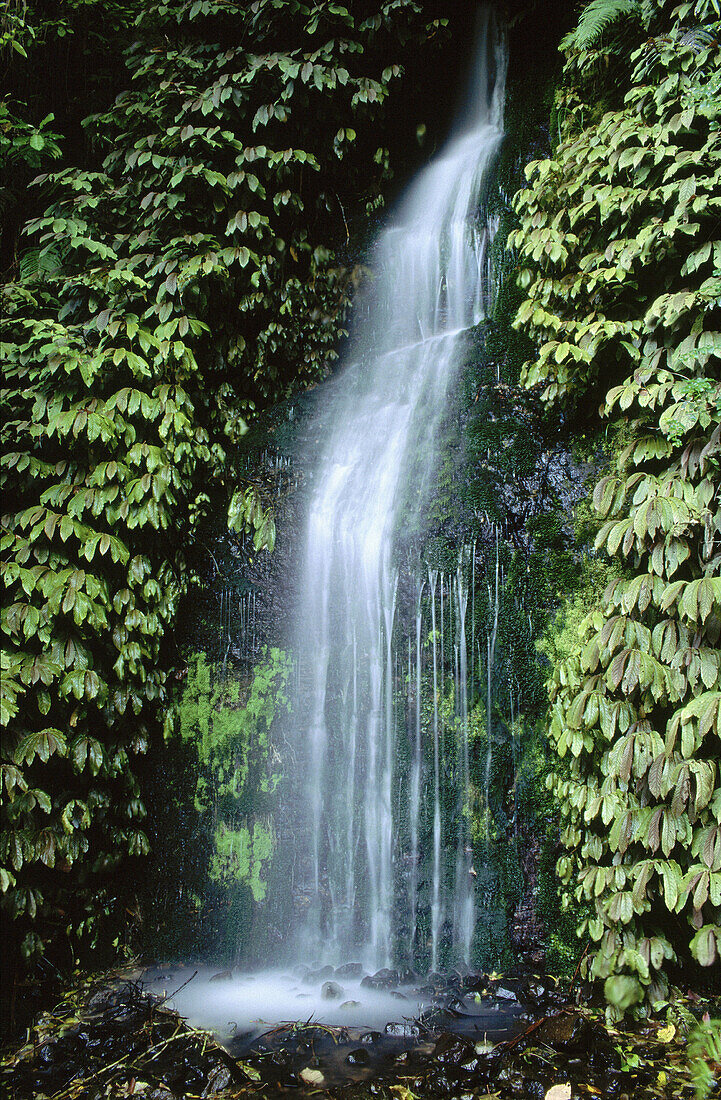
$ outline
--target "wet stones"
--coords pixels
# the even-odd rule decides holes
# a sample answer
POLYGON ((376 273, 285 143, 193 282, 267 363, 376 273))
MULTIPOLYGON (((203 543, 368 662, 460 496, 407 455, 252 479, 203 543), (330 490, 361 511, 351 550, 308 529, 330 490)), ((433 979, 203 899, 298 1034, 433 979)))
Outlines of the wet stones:
POLYGON ((316 970, 309 970, 302 978, 303 983, 307 985, 312 985, 321 983, 329 980, 333 978, 335 974, 335 970, 332 966, 328 965, 316 970))
POLYGON ((398 971, 387 968, 383 968, 372 975, 368 975, 362 979, 361 986, 366 988, 387 990, 400 984, 400 976, 398 971))
MULTIPOLYGON (((189 1096, 212 1100, 245 1089, 249 1095, 284 1096, 289 1089, 319 1090, 319 1098, 340 1095, 333 1090, 346 1087, 348 1100, 388 1097, 402 1087, 421 1100, 479 1100, 493 1094, 504 1100, 544 1100, 550 1089, 561 1081, 573 1096, 601 1096, 611 1100, 649 1096, 672 1100, 692 1093, 680 1076, 684 1062, 653 1024, 629 1034, 608 1031, 600 1018, 569 1003, 537 1012, 532 1022, 522 1023, 517 1003, 501 994, 501 990, 528 994, 530 983, 538 981, 538 995, 558 992, 552 980, 474 975, 470 978, 448 975, 442 999, 479 1012, 450 1014, 437 1005, 434 1019, 407 1020, 401 1015, 381 1029, 364 1031, 351 1025, 288 1024, 230 1039, 224 1047, 188 1027, 159 1001, 129 986, 120 996, 95 997, 92 1013, 76 1006, 67 1019, 41 1018, 35 1038, 16 1059, 12 1075, 3 1077, 17 1096, 88 1096, 90 1100, 116 1100, 140 1093, 133 1082, 143 1082, 142 1100, 181 1100, 189 1096), (515 1021, 512 1032, 503 1037, 495 1025, 515 1021)), ((341 987, 332 977, 323 983, 341 987)))
POLYGON ((338 979, 352 979, 359 978, 363 973, 363 966, 359 963, 348 963, 338 967, 335 971, 335 977, 338 979))
POLYGON ((518 1001, 536 1010, 547 1010, 552 1007, 560 1006, 566 1003, 568 999, 564 991, 554 979, 550 978, 533 976, 520 984, 518 991, 518 1001))
POLYGON ((385 1033, 388 1036, 412 1038, 419 1038, 422 1033, 421 1025, 414 1021, 409 1020, 401 1023, 392 1021, 386 1024, 385 1033))
POLYGON ((321 988, 321 998, 328 1000, 340 1000, 344 993, 343 989, 336 981, 325 981, 321 988))
POLYGON ((370 1057, 368 1052, 364 1047, 359 1047, 349 1052, 346 1058, 347 1065, 356 1066, 366 1066, 370 1064, 370 1057))
POLYGON ((212 1069, 208 1077, 207 1083, 202 1093, 203 1098, 212 1096, 224 1090, 231 1083, 231 1074, 229 1070, 226 1066, 219 1064, 212 1069))

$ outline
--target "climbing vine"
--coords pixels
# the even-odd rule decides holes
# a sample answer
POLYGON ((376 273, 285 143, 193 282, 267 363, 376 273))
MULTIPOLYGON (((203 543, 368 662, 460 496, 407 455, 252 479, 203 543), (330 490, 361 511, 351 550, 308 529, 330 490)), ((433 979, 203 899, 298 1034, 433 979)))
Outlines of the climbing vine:
POLYGON ((612 1016, 665 997, 671 961, 713 966, 721 954, 721 823, 719 638, 721 634, 720 513, 721 387, 719 383, 721 248, 718 231, 721 175, 719 128, 718 4, 702 0, 695 3, 615 5, 617 16, 632 8, 640 30, 628 62, 632 73, 622 106, 603 112, 584 99, 585 80, 593 61, 587 41, 570 36, 566 80, 557 101, 561 140, 551 157, 528 165, 529 186, 516 197, 522 225, 512 238, 521 258, 520 282, 527 292, 515 322, 533 336, 539 351, 524 373, 527 386, 538 386, 546 403, 602 401, 604 415, 623 427, 628 441, 617 456, 617 468, 597 483, 593 500, 603 520, 595 546, 616 568, 600 602, 581 623, 573 652, 555 665, 550 684, 550 736, 565 765, 549 780, 566 821, 558 872, 568 891, 593 902, 594 914, 579 930, 590 934, 589 974, 603 981, 612 1016))
MULTIPOLYGON (((33 257, 3 289, 5 380, 1 405, 10 446, 2 461, 2 540, 6 647, 2 654, 3 792, 0 886, 16 939, 27 958, 66 941, 73 959, 81 940, 96 943, 98 921, 119 863, 149 850, 134 762, 164 719, 167 735, 175 722, 167 690, 174 657, 166 639, 191 578, 185 554, 209 501, 238 484, 229 452, 259 408, 328 373, 357 272, 337 257, 333 244, 347 233, 342 196, 376 204, 386 181, 384 157, 375 157, 370 125, 403 70, 387 55, 409 39, 424 42, 432 34, 413 0, 365 5, 356 14, 329 0, 310 5, 282 0, 175 0, 142 5, 139 15, 121 5, 112 10, 133 29, 126 91, 84 123, 102 159, 90 169, 67 167, 36 178, 47 208, 26 227, 33 257)), ((232 500, 231 525, 254 533, 257 549, 273 547, 274 525, 268 504, 246 484, 232 500)), ((28 134, 28 147, 38 150, 43 123, 28 134)))

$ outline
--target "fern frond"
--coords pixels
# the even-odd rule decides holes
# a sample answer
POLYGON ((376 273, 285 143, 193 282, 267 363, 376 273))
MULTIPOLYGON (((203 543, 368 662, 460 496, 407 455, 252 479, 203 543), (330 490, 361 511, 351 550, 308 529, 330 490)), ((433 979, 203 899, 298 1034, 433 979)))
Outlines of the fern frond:
POLYGON ((28 249, 19 258, 19 272, 21 280, 29 280, 47 274, 54 274, 60 267, 60 256, 51 248, 28 249))
POLYGON ((689 1037, 688 1048, 688 1065, 692 1083, 695 1091, 695 1100, 707 1100, 718 1083, 721 1075, 721 1019, 708 1019, 698 1024, 689 1037))
POLYGON ((566 35, 559 45, 562 51, 589 49, 597 45, 605 31, 621 18, 630 17, 638 19, 642 18, 642 6, 639 0, 592 0, 582 11, 577 27, 566 35))

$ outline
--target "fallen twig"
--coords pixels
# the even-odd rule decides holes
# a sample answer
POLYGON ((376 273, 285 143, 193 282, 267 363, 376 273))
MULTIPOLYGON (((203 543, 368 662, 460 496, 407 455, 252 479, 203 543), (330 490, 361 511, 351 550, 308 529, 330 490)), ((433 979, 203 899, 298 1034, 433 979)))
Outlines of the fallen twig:
POLYGON ((154 1007, 159 1007, 169 999, 175 996, 193 980, 198 975, 198 970, 196 969, 193 974, 172 993, 168 994, 167 993, 158 1001, 154 1003, 154 1007))

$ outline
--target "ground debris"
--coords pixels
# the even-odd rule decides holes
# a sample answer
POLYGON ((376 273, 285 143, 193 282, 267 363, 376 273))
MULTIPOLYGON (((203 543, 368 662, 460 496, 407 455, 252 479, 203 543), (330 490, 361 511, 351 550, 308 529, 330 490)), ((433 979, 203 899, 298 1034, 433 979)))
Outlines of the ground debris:
POLYGON ((67 995, 53 1011, 43 1013, 20 1048, 3 1054, 0 1064, 1 1089, 12 1100, 111 1100, 136 1096, 149 1100, 173 1100, 194 1096, 242 1096, 249 1078, 241 1064, 232 1059, 211 1034, 193 1028, 163 1004, 166 998, 150 995, 131 977, 118 974, 98 980, 89 980, 67 995))
MULTIPOLYGON (((459 1031, 453 1031, 454 1015, 444 1016, 444 1026, 434 1029, 405 1027, 403 1035, 326 1026, 310 1020, 274 1026, 249 1043, 223 1046, 211 1033, 193 1028, 165 1003, 174 990, 163 996, 150 994, 129 971, 80 982, 52 1012, 42 1013, 21 1047, 5 1051, 0 1062, 0 1091, 11 1100, 188 1100, 257 1098, 326 1097, 330 1100, 540 1100, 622 1100, 623 1096, 663 1100, 694 1100, 694 1083, 688 1067, 686 1041, 697 1019, 719 1016, 721 1004, 694 999, 691 1008, 683 1002, 667 1007, 664 1019, 642 1022, 627 1030, 608 1028, 601 1011, 551 998, 510 1037, 496 1041, 482 1033, 469 1034, 467 1020, 459 1013, 459 1031)), ((479 978, 466 980, 465 996, 476 983, 480 996, 497 997, 493 984, 479 978)), ((522 1000, 527 992, 520 987, 512 992, 522 1000)))

